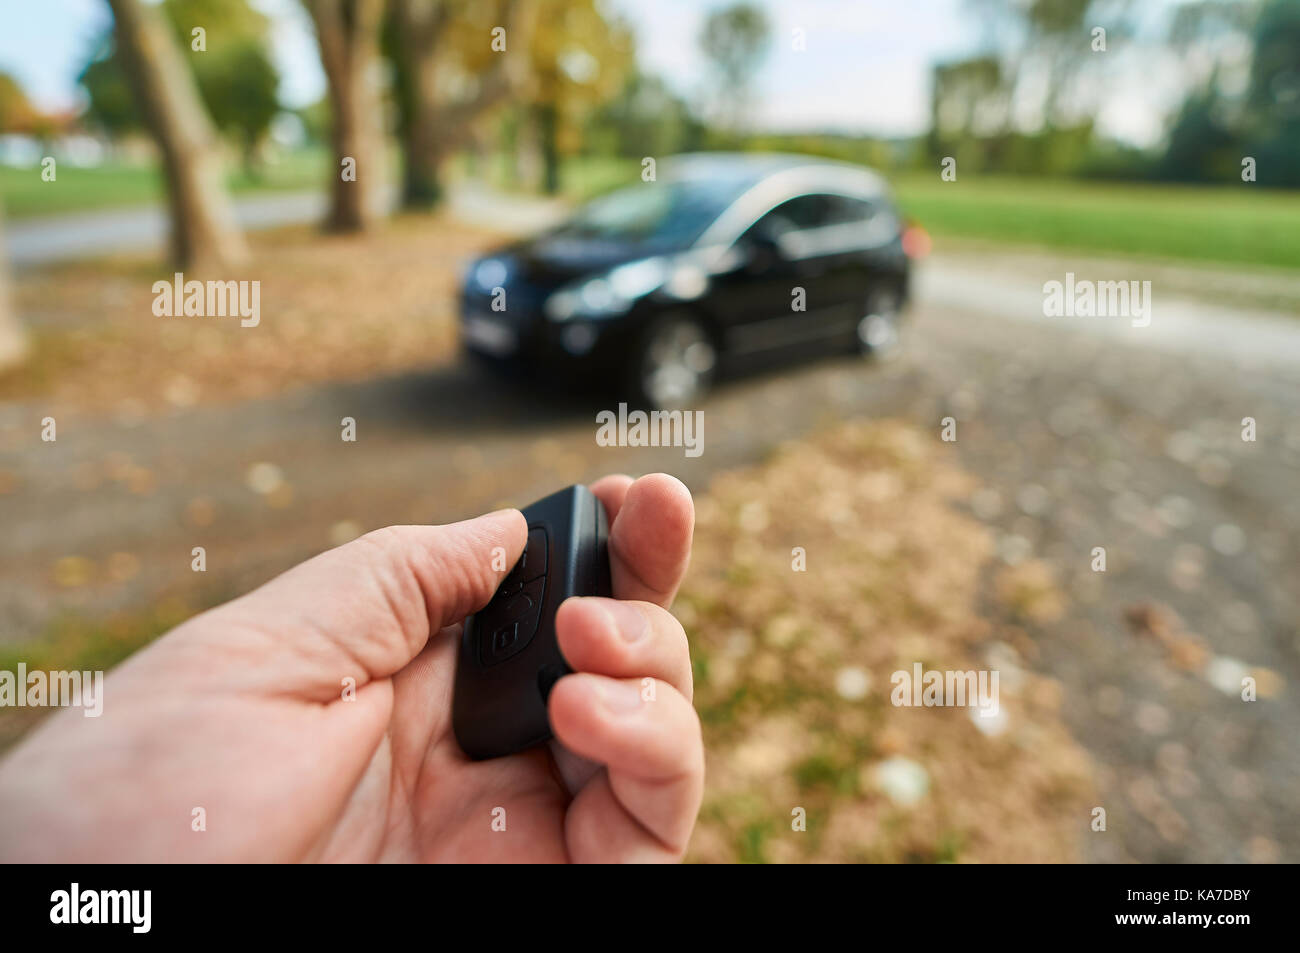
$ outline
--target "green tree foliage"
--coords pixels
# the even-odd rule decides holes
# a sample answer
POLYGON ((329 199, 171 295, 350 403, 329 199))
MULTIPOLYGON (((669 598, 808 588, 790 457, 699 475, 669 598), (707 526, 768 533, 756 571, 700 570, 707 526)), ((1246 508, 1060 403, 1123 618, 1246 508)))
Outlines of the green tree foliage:
POLYGON ((530 0, 496 0, 490 3, 467 0, 391 0, 387 7, 388 20, 381 34, 381 46, 393 66, 392 94, 397 110, 397 129, 403 152, 402 206, 418 210, 436 205, 442 198, 442 165, 449 155, 475 142, 480 118, 512 99, 518 99, 527 63, 526 53, 537 19, 538 4, 530 0))
MULTIPOLYGON (((250 172, 255 169, 256 151, 279 108, 277 99, 278 77, 266 48, 267 20, 244 0, 164 0, 162 7, 170 27, 193 70, 201 97, 218 129, 238 143, 250 172), (195 29, 201 29, 203 50, 196 49, 195 29)), ((108 134, 114 136, 143 128, 143 122, 109 35, 98 45, 98 51, 79 77, 90 98, 89 114, 108 134)))
POLYGON ((125 74, 112 46, 111 33, 103 38, 97 53, 82 71, 78 80, 89 96, 89 117, 112 138, 143 128, 143 121, 135 102, 125 74))
POLYGON ((738 3, 708 14, 699 37, 700 47, 712 66, 715 80, 714 109, 734 130, 739 124, 747 104, 751 80, 766 53, 770 39, 770 25, 761 8, 748 3, 738 3))
POLYGON ((1300 188, 1300 0, 1273 0, 1265 6, 1255 27, 1250 86, 1247 97, 1246 138, 1245 153, 1257 158, 1258 180, 1261 184, 1300 188))
POLYGON ((200 91, 217 127, 240 143, 246 169, 255 172, 257 149, 279 109, 277 98, 278 76, 260 43, 244 40, 216 53, 198 73, 200 91))
POLYGON ((1243 144, 1225 116, 1220 99, 1212 89, 1191 96, 1184 102, 1170 131, 1166 148, 1156 170, 1158 177, 1171 181, 1230 181, 1239 166, 1243 144))
POLYGON ((1201 0, 1178 10, 1170 36, 1176 48, 1184 52, 1226 45, 1231 36, 1250 42, 1249 83, 1244 93, 1225 91, 1218 66, 1190 92, 1171 126, 1167 145, 1155 170, 1158 178, 1190 182, 1232 182, 1239 178, 1243 157, 1256 159, 1256 181, 1263 186, 1300 187, 1300 0, 1268 0, 1261 4, 1226 3, 1221 0, 1201 0))
POLYGON ((1005 130, 1009 94, 1004 81, 1001 61, 994 55, 982 55, 963 60, 936 64, 932 69, 931 100, 931 120, 927 143, 930 154, 935 157, 954 156, 962 167, 980 171, 990 166, 990 153, 996 146, 990 137, 1005 130))
POLYGON ((21 132, 30 131, 39 120, 38 113, 31 105, 19 83, 8 73, 0 72, 0 133, 21 132))
POLYGON ((543 190, 552 194, 558 191, 560 156, 577 154, 583 147, 583 132, 587 118, 603 103, 618 95, 634 53, 631 32, 623 23, 605 14, 594 0, 544 0, 535 30, 530 35, 528 80, 522 89, 527 106, 525 121, 531 125, 542 160, 543 190))
POLYGON ((983 55, 959 61, 937 64, 932 71, 931 125, 926 144, 930 160, 950 156, 956 158, 960 169, 973 172, 997 171, 1010 173, 1067 175, 1077 173, 1088 157, 1093 134, 1092 120, 1088 118, 1067 124, 1046 122, 1035 132, 1016 131, 1010 123, 1010 106, 1017 71, 994 56, 983 55))
POLYGON ((618 95, 595 111, 589 119, 585 138, 589 151, 635 158, 666 155, 703 149, 706 141, 705 126, 694 116, 685 100, 675 94, 661 78, 635 71, 628 77, 618 95))

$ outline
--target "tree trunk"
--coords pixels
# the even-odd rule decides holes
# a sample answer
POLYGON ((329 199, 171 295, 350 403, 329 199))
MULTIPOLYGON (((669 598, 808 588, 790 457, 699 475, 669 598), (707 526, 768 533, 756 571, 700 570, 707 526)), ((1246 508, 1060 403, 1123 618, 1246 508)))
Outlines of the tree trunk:
POLYGON ((428 209, 437 205, 443 197, 443 189, 441 179, 441 168, 444 158, 436 140, 426 134, 432 128, 429 124, 412 122, 403 143, 404 161, 402 207, 411 210, 428 209))
POLYGON ((332 143, 336 160, 332 174, 331 205, 325 225, 331 231, 360 231, 370 226, 381 209, 385 173, 384 148, 378 80, 379 40, 383 0, 304 0, 315 25, 332 108, 332 143))
POLYGON ((542 189, 545 194, 553 196, 560 192, 560 161, 558 143, 559 114, 555 101, 551 99, 536 106, 537 125, 541 146, 541 155, 543 166, 543 174, 542 189))
POLYGON ((245 137, 241 149, 243 167, 245 174, 250 181, 262 181, 263 164, 260 149, 260 143, 256 137, 250 135, 245 137))
POLYGON ((534 110, 530 104, 518 110, 519 120, 516 151, 515 149, 516 175, 515 182, 530 191, 541 191, 544 178, 543 150, 540 131, 534 110))
POLYGON ((3 239, 3 219, 0 213, 0 372, 21 364, 27 353, 27 339, 23 328, 13 307, 13 303, 9 293, 8 270, 8 262, 3 239))
POLYGON ((442 193, 440 172, 444 159, 465 141, 470 123, 482 113, 505 98, 522 80, 537 5, 529 0, 499 0, 497 21, 506 24, 506 52, 495 55, 494 66, 481 77, 477 93, 465 101, 454 103, 441 102, 436 81, 440 44, 452 15, 450 4, 436 0, 394 0, 398 23, 399 52, 411 77, 411 101, 403 143, 404 163, 402 206, 411 209, 426 209, 439 202, 442 193))
POLYGON ((137 0, 107 0, 114 16, 116 42, 133 90, 160 151, 167 185, 171 224, 171 252, 174 262, 183 267, 226 271, 248 260, 248 251, 236 222, 222 183, 215 131, 199 96, 193 76, 155 7, 137 0))
POLYGON ((436 56, 432 54, 433 43, 421 50, 408 48, 408 65, 412 72, 412 103, 403 142, 403 178, 402 207, 409 209, 427 209, 437 204, 442 196, 440 171, 444 155, 437 132, 436 97, 436 56))

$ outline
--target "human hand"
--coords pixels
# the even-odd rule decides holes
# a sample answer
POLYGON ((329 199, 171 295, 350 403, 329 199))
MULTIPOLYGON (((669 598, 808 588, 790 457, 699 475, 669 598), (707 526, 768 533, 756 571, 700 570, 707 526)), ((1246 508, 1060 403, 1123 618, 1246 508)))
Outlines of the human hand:
POLYGON ((303 563, 258 589, 188 621, 124 663, 105 681, 103 715, 86 720, 77 709, 57 713, 0 764, 0 858, 9 861, 652 861, 681 858, 703 795, 703 750, 685 633, 667 610, 688 564, 694 515, 688 490, 663 474, 640 478, 608 477, 591 486, 609 514, 613 599, 576 598, 561 605, 556 622, 559 644, 575 673, 557 681, 548 703, 555 741, 505 758, 471 763, 460 750, 451 731, 451 698, 461 621, 488 602, 504 574, 492 570, 494 547, 504 547, 507 571, 522 553, 527 529, 519 511, 505 510, 449 526, 385 528, 303 563), (654 679, 654 701, 643 701, 644 678, 654 679), (206 830, 194 830, 199 807, 206 830))

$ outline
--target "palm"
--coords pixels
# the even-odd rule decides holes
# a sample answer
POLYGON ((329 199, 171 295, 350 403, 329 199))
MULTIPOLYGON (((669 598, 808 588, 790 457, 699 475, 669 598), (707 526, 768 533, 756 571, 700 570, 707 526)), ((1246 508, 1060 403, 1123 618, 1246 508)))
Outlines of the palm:
MULTIPOLYGON (((452 734, 450 714, 453 664, 461 627, 444 629, 412 664, 392 680, 392 712, 387 733, 372 739, 367 776, 358 788, 371 794, 354 802, 332 832, 333 847, 324 851, 324 859, 350 861, 374 859, 429 862, 552 862, 572 859, 565 837, 566 820, 574 794, 601 769, 555 743, 479 764, 466 759, 452 734)), ((599 803, 579 806, 579 810, 599 810, 599 803)))
POLYGON ((415 663, 394 678, 392 728, 383 741, 370 770, 377 772, 376 795, 366 807, 376 825, 377 856, 391 860, 470 862, 508 859, 529 862, 548 862, 566 859, 564 817, 571 795, 557 774, 549 751, 542 747, 481 764, 467 761, 452 735, 450 713, 454 657, 460 626, 442 632, 415 663))

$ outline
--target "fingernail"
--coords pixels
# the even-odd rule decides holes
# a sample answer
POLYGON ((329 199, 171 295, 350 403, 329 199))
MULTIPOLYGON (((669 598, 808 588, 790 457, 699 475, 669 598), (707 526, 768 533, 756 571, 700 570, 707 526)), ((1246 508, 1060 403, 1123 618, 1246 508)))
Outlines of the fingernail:
POLYGON ((624 641, 636 642, 645 637, 649 629, 648 619, 637 607, 629 603, 612 599, 601 599, 600 604, 602 609, 609 617, 614 628, 624 641))
POLYGON ((599 693, 604 707, 613 713, 626 713, 640 708, 642 704, 640 688, 636 683, 611 680, 605 680, 599 684, 599 693))

